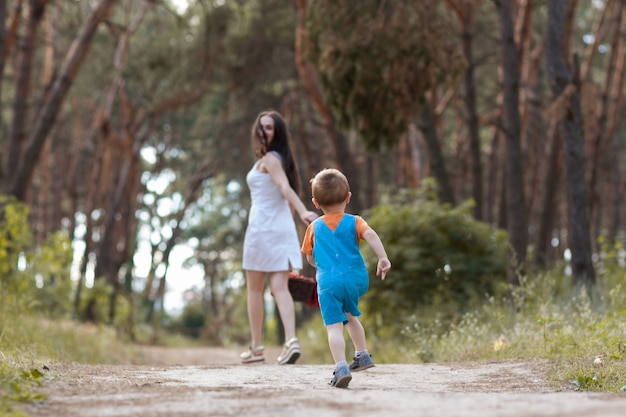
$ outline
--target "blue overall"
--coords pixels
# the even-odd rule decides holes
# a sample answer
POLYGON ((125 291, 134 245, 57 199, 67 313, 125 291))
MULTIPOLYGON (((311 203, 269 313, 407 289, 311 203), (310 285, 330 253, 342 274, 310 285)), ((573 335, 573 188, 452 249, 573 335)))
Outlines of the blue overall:
POLYGON ((345 325, 348 321, 346 312, 354 316, 360 316, 361 312, 358 308, 359 299, 367 292, 369 284, 368 272, 361 254, 356 236, 356 216, 345 213, 334 231, 329 228, 321 218, 316 219, 313 224, 314 230, 314 239, 312 256, 316 265, 317 290, 322 318, 326 326, 341 322, 345 325))

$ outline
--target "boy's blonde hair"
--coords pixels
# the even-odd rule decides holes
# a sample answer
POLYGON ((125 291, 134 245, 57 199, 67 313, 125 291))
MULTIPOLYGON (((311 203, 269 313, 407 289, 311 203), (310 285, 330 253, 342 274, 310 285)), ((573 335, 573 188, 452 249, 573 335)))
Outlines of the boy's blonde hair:
POLYGON ((321 171, 311 180, 312 196, 320 206, 330 206, 344 202, 346 199, 350 190, 349 184, 347 179, 343 173, 336 169, 329 168, 321 171))

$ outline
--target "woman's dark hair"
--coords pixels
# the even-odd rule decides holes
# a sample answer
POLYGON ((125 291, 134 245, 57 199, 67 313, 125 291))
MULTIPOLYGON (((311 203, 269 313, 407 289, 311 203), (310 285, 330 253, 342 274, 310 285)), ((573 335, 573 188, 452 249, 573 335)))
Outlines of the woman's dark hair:
POLYGON ((290 135, 283 118, 279 113, 273 110, 269 110, 260 113, 257 117, 251 131, 251 139, 253 148, 257 158, 263 157, 267 152, 274 151, 280 154, 282 161, 283 168, 291 188, 298 194, 300 190, 300 182, 297 167, 290 148, 290 135), (263 116, 270 116, 274 121, 274 136, 272 141, 268 145, 266 136, 260 121, 263 116), (258 135, 261 131, 261 137, 258 135))

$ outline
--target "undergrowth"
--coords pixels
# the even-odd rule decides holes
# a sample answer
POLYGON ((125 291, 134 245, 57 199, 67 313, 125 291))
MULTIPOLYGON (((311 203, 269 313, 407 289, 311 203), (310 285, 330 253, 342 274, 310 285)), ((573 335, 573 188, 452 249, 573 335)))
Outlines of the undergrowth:
POLYGON ((122 342, 116 335, 115 331, 109 328, 80 324, 67 320, 51 320, 35 315, 25 315, 0 305, 0 417, 19 417, 24 415, 14 407, 19 402, 37 402, 45 399, 38 388, 47 381, 47 370, 55 363, 77 362, 84 363, 128 363, 133 361, 138 352, 133 346, 122 342))
POLYGON ((592 391, 615 392, 626 390, 626 327, 624 323, 626 312, 626 292, 621 282, 624 273, 616 271, 600 274, 593 294, 569 284, 572 277, 554 271, 530 277, 523 277, 519 287, 512 288, 508 296, 498 299, 491 297, 485 299, 481 305, 460 315, 456 322, 443 321, 433 310, 417 314, 408 320, 403 332, 408 342, 404 353, 415 360, 425 362, 435 362, 469 360, 540 359, 548 363, 549 378, 557 384, 569 384, 578 388, 592 391))
MULTIPOLYGON (((416 311, 409 317, 396 317, 402 330, 389 331, 390 327, 378 324, 378 317, 369 317, 365 313, 361 318, 365 328, 370 352, 374 354, 376 363, 413 363, 471 361, 515 360, 541 361, 546 364, 548 380, 553 382, 555 389, 574 389, 602 392, 626 392, 626 287, 623 283, 624 269, 623 252, 619 246, 605 251, 597 270, 597 281, 592 294, 588 294, 584 287, 578 288, 572 284, 572 277, 563 272, 564 268, 522 277, 519 286, 509 289, 506 295, 473 300, 464 312, 459 312, 446 305, 432 305, 416 311)), ((304 359, 309 363, 331 363, 325 329, 319 316, 299 329, 298 335, 306 349, 304 359)), ((346 356, 350 359, 354 349, 346 333, 346 356)), ((362 301, 366 310, 368 294, 362 301)))

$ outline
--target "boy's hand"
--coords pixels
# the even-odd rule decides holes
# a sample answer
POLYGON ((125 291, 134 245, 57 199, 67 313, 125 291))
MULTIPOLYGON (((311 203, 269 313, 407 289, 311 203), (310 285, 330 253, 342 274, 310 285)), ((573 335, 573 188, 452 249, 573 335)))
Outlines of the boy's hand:
POLYGON ((380 258, 378 261, 376 275, 378 276, 380 275, 382 280, 385 280, 386 274, 390 269, 391 267, 391 263, 388 258, 380 258))

